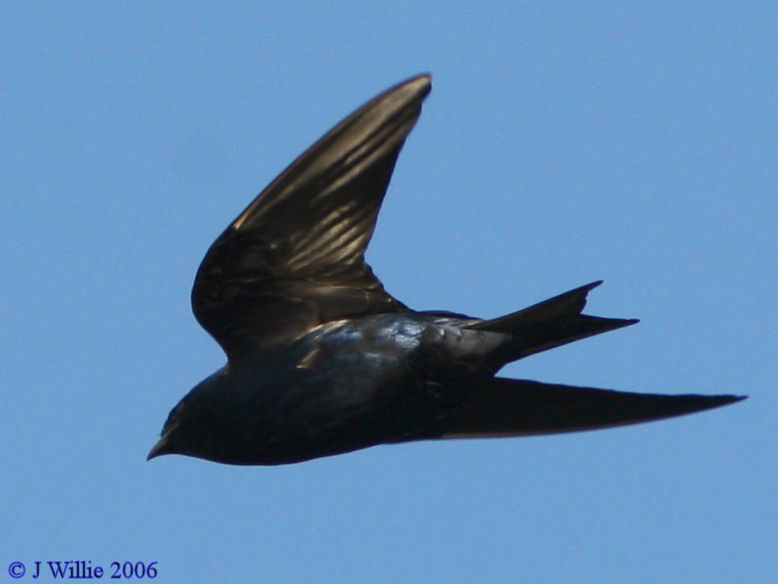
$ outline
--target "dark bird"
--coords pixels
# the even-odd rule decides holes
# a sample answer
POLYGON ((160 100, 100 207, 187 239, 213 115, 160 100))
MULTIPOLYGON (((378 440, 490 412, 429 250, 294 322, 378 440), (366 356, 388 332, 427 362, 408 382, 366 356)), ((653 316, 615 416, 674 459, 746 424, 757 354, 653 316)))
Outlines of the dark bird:
POLYGON ((601 283, 588 284, 506 316, 485 320, 443 311, 416 312, 389 294, 363 259, 397 158, 431 88, 430 76, 422 74, 386 91, 342 121, 281 173, 211 245, 196 275, 191 298, 195 317, 226 351, 228 364, 193 388, 171 411, 158 441, 147 457, 176 453, 229 464, 285 464, 342 453, 380 444, 444 438, 515 436, 576 431, 635 423, 680 415, 725 405, 744 398, 731 395, 664 395, 631 393, 494 377, 503 365, 539 352, 638 322, 633 319, 603 318, 582 314, 588 292, 601 283))

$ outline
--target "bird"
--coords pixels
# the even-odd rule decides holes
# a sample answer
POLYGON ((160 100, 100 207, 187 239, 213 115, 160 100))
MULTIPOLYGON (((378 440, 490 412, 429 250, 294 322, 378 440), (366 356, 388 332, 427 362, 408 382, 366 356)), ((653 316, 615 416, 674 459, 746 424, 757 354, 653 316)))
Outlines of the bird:
POLYGON ((635 324, 638 320, 598 317, 582 313, 588 293, 602 282, 598 280, 505 316, 485 320, 447 311, 415 311, 387 292, 364 258, 399 152, 420 115, 422 103, 431 90, 431 76, 423 73, 386 90, 344 119, 292 163, 260 193, 210 246, 197 272, 191 297, 194 316, 226 352, 227 364, 194 387, 173 407, 147 460, 166 454, 178 454, 233 465, 275 465, 296 463, 379 445, 438 439, 512 437, 588 430, 662 419, 726 405, 746 398, 738 395, 652 394, 554 384, 496 376, 504 365, 568 343, 635 324))

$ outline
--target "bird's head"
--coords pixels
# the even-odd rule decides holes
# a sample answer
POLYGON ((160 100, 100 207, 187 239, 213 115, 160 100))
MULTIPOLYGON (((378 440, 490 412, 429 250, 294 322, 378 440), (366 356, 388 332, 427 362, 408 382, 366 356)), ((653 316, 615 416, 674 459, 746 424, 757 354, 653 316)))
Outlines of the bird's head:
POLYGON ((147 460, 166 454, 179 454, 223 462, 223 457, 220 453, 224 448, 224 434, 220 432, 222 425, 219 420, 218 400, 213 396, 225 393, 224 389, 229 382, 222 369, 197 385, 173 408, 163 426, 160 439, 147 455, 147 460))

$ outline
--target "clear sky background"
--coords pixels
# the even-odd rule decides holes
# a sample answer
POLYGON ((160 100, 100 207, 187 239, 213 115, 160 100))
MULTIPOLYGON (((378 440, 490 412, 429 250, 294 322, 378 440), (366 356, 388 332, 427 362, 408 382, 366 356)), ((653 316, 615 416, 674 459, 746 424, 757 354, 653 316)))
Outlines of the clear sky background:
POLYGON ((778 8, 774 2, 560 3, 341 3, 202 3, 4 2, 0 10, 0 223, 2 346, 0 429, 0 582, 12 561, 83 560, 107 567, 114 561, 158 561, 158 582, 378 583, 421 582, 721 583, 774 581, 778 572, 777 450, 778 374, 778 8), (627 428, 543 438, 434 442, 385 447, 284 467, 232 467, 176 456, 144 461, 170 409, 190 387, 223 364, 223 353, 191 316, 188 296, 195 271, 212 240, 278 172, 344 115, 396 82, 426 70, 434 74, 433 91, 401 157, 367 258, 390 292, 417 309, 441 308, 492 318, 596 279, 606 280, 590 297, 590 313, 643 319, 641 324, 533 357, 505 369, 510 376, 626 390, 750 394, 744 403, 702 414, 627 428))

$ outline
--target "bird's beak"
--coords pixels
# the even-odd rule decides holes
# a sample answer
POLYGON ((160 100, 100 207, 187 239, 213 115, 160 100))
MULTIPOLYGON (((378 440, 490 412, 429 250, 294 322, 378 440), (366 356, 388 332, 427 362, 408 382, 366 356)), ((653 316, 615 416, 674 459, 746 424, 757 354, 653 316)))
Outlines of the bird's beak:
POLYGON ((151 450, 147 456, 147 461, 158 456, 169 453, 167 440, 164 435, 151 450))

